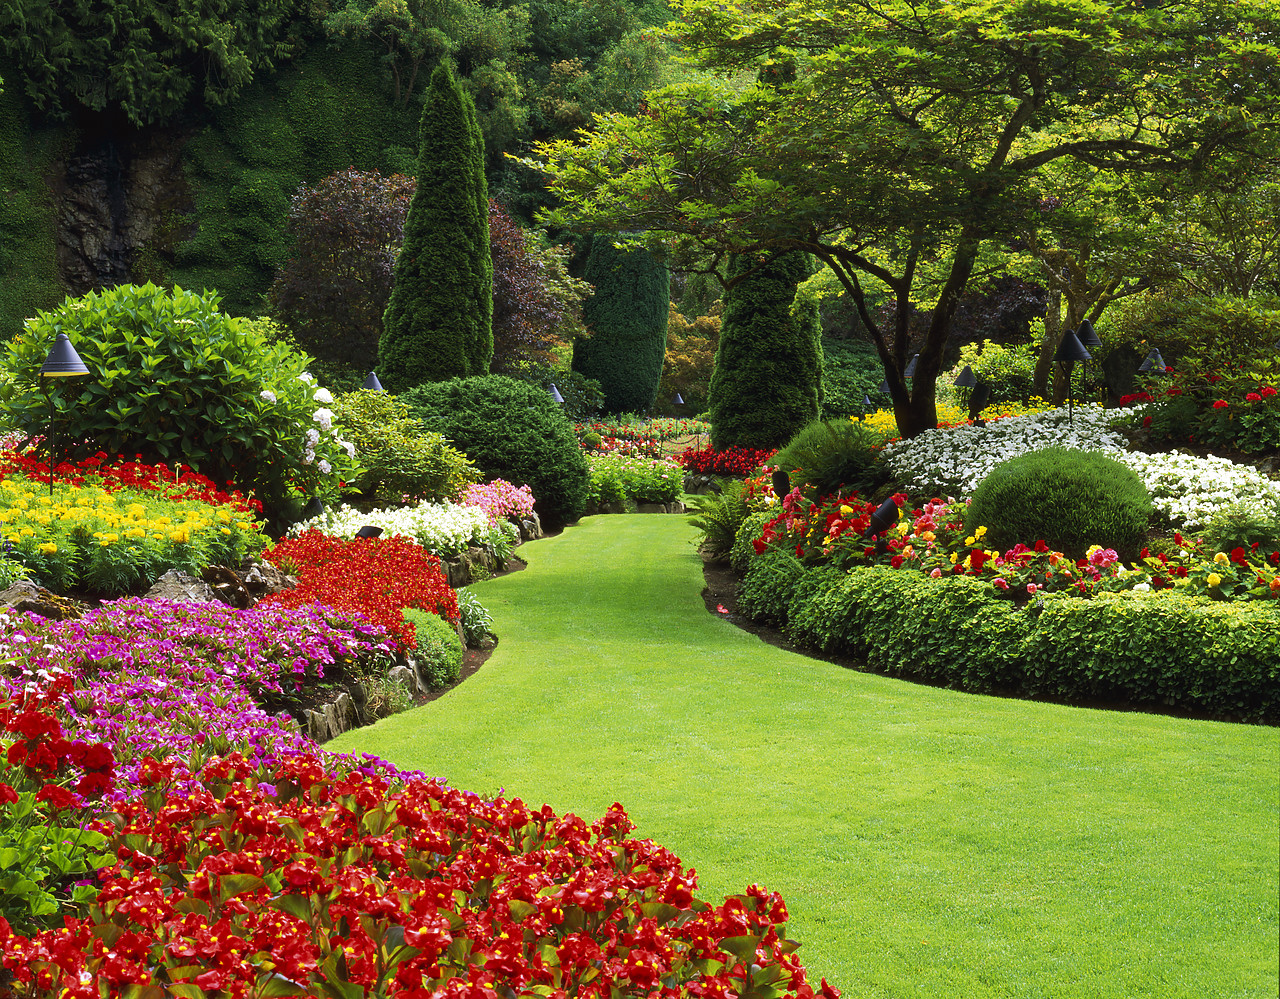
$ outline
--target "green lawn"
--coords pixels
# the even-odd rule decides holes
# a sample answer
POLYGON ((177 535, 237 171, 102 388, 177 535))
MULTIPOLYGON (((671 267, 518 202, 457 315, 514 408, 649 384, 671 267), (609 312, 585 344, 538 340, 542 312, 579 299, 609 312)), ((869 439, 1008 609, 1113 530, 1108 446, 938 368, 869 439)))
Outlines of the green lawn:
POLYGON ((614 800, 624 803, 643 834, 668 846, 699 872, 702 897, 719 899, 755 881, 783 892, 812 977, 825 976, 851 997, 1276 997, 1280 877, 1280 732, 1274 729, 1064 707, 968 695, 854 672, 775 649, 705 612, 694 531, 681 517, 595 516, 559 536, 522 547, 529 569, 476 587, 502 638, 495 655, 475 677, 428 706, 347 734, 326 748, 370 752, 481 792, 497 791, 594 819, 614 800))

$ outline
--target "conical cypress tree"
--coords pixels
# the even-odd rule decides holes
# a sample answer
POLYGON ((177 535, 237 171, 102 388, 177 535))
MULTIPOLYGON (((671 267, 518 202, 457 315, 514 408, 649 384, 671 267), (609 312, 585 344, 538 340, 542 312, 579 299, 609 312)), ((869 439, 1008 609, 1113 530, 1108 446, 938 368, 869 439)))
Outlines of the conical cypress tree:
MULTIPOLYGON (((792 311, 796 288, 812 270, 812 257, 793 251, 774 258, 733 285, 725 299, 720 338, 708 394, 712 445, 719 450, 733 446, 770 449, 784 445, 799 429, 818 417, 822 366, 821 342, 817 325, 792 311)), ((759 260, 737 255, 730 262, 730 279, 759 266, 759 260)))
POLYGON ((395 268, 395 281, 384 318, 379 347, 379 377, 387 389, 396 393, 421 383, 488 373, 492 351, 492 269, 488 225, 488 199, 484 168, 484 145, 473 103, 460 88, 446 62, 433 72, 425 97, 421 120, 417 188, 406 218, 402 249, 395 268))
POLYGON ((593 335, 575 344, 572 369, 600 382, 605 398, 605 409, 610 413, 647 412, 655 401, 665 356, 670 299, 670 273, 664 264, 644 249, 617 250, 608 236, 594 237, 583 277, 594 286, 594 293, 583 303, 583 319, 593 335))

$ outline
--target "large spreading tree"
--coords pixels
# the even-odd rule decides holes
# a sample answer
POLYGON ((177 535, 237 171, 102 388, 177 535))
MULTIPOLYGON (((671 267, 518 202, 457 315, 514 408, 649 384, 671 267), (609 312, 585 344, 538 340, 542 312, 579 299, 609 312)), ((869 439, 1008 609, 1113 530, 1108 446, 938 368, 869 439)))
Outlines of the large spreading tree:
POLYGON ((884 364, 899 427, 909 437, 937 424, 934 389, 953 315, 981 252, 1011 248, 1027 231, 1049 189, 1051 167, 1072 160, 1110 178, 1212 175, 1220 162, 1238 163, 1276 123, 1279 9, 1264 0, 1201 0, 1198 4, 1128 0, 681 0, 680 42, 704 68, 760 78, 758 86, 685 85, 651 93, 641 114, 605 116, 592 135, 538 146, 539 160, 563 204, 551 220, 566 227, 682 238, 713 254, 794 249, 811 251, 831 268, 855 303, 884 364), (893 326, 877 322, 866 302, 877 283, 895 302, 893 326), (933 308, 923 343, 911 344, 906 332, 914 306, 933 308), (911 383, 903 374, 914 347, 922 355, 911 383))
POLYGON ((417 185, 404 226, 404 242, 394 270, 394 287, 387 306, 378 350, 381 380, 390 391, 399 392, 422 383, 488 373, 493 351, 493 269, 488 222, 489 204, 484 169, 484 145, 473 104, 458 85, 447 63, 441 63, 432 74, 422 111, 417 185))

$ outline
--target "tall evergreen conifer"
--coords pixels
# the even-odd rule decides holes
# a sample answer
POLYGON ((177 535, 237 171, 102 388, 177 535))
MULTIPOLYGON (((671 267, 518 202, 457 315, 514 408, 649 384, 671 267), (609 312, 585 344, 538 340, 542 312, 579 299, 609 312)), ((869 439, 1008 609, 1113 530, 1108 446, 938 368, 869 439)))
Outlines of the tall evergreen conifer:
POLYGON ((797 315, 792 307, 797 286, 812 270, 811 255, 790 251, 763 264, 749 256, 735 256, 730 263, 730 279, 746 274, 726 294, 719 344, 709 390, 712 445, 718 449, 736 446, 766 449, 781 447, 802 427, 819 417, 822 363, 820 332, 809 316, 797 315))
POLYGON ((610 413, 648 412, 655 400, 666 351, 666 337, 670 299, 670 278, 667 266, 643 249, 618 250, 607 235, 594 237, 583 277, 594 286, 594 293, 583 303, 583 319, 593 335, 575 345, 572 369, 600 382, 605 398, 605 409, 610 413))
POLYGON ((421 121, 417 188, 405 222, 403 247, 395 268, 395 283, 384 318, 379 348, 379 377, 389 391, 399 392, 421 383, 488 373, 493 350, 492 321, 492 265, 489 242, 487 186, 484 171, 484 144, 473 103, 457 83, 447 63, 440 64, 433 73, 425 97, 421 121))

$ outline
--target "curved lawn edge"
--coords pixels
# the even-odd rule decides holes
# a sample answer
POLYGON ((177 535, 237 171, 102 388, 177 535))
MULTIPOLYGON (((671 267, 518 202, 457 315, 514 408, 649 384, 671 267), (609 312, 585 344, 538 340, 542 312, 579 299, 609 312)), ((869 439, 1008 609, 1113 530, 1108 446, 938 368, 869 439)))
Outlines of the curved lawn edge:
POLYGON ((1280 734, 1274 730, 1140 714, 1106 712, 964 694, 856 672, 774 648, 705 612, 694 530, 678 518, 623 515, 592 519, 521 549, 529 570, 475 585, 503 640, 484 670, 434 703, 342 737, 328 748, 373 753, 483 793, 499 790, 591 819, 619 800, 648 835, 700 871, 702 898, 719 898, 757 881, 784 894, 811 978, 826 977, 851 995, 1217 996, 1266 994, 1276 979, 1280 734))

